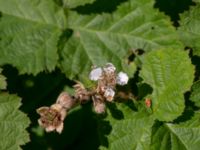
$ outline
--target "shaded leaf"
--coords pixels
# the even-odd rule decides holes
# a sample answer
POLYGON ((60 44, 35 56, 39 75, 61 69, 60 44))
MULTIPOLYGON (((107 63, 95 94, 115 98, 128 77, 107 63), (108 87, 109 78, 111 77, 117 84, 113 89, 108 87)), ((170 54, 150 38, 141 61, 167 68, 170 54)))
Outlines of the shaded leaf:
POLYGON ((3 1, 5 0, 0 0, 0 10, 3 14, 0 24, 0 39, 1 37, 0 46, 0 64, 10 64, 18 68, 21 73, 31 73, 36 74, 44 70, 52 71, 55 67, 58 59, 57 48, 57 42, 60 35, 62 29, 66 27, 66 21, 64 11, 53 3, 53 1, 49 0, 11 0, 3 1))
POLYGON ((197 107, 200 107, 200 81, 198 81, 194 83, 192 87, 192 92, 191 93, 190 100, 194 102, 197 107))
POLYGON ((178 48, 183 47, 177 39, 177 35, 168 18, 162 14, 157 10, 153 9, 153 0, 131 0, 121 5, 113 14, 91 15, 81 15, 74 12, 69 12, 68 16, 69 22, 69 27, 74 31, 72 36, 67 42, 61 54, 62 59, 61 64, 62 69, 68 77, 72 78, 77 75, 81 72, 81 74, 88 73, 92 65, 104 65, 108 62, 112 62, 119 70, 125 70, 124 67, 126 64, 129 52, 133 49, 144 49, 145 51, 149 51, 156 48, 167 47, 173 47, 178 48))
POLYGON ((193 82, 194 74, 194 68, 190 60, 187 52, 183 51, 170 49, 166 50, 153 51, 144 56, 141 73, 141 77, 145 80, 143 81, 153 87, 153 92, 151 96, 153 112, 155 116, 158 120, 165 121, 171 121, 178 117, 183 112, 184 108, 184 92, 188 91, 193 82))
POLYGON ((199 26, 200 22, 200 5, 198 4, 194 7, 193 7, 188 11, 187 11, 180 15, 181 19, 180 22, 180 26, 178 30, 180 37, 181 40, 183 41, 184 45, 189 47, 193 48, 193 54, 196 55, 200 56, 200 30, 199 26))
POLYGON ((154 128, 154 132, 152 133, 152 137, 151 150, 194 150, 198 150, 199 149, 200 141, 200 113, 198 112, 197 112, 192 119, 186 122, 178 124, 166 123, 160 126, 158 126, 154 128))
POLYGON ((0 138, 1 140, 0 145, 0 149, 3 150, 21 150, 20 145, 23 145, 29 141, 29 136, 25 129, 28 127, 29 123, 30 123, 28 118, 25 114, 18 110, 21 104, 20 103, 20 98, 14 95, 5 94, 1 93, 0 96, 0 133, 1 131, 0 138))
MULTIPOLYGON (((120 119, 113 118, 111 114, 109 113, 106 119, 112 127, 110 134, 106 137, 108 141, 108 148, 101 146, 100 148, 102 149, 117 150, 133 150, 137 149, 148 150, 150 145, 151 137, 151 128, 154 122, 154 120, 152 116, 147 115, 147 113, 143 112, 136 112, 132 110, 129 106, 123 104, 119 104, 117 110, 123 112, 123 117, 120 121, 120 119)), ((105 128, 103 123, 99 129, 104 128, 105 128)), ((103 135, 103 133, 100 129, 99 133, 103 135)))

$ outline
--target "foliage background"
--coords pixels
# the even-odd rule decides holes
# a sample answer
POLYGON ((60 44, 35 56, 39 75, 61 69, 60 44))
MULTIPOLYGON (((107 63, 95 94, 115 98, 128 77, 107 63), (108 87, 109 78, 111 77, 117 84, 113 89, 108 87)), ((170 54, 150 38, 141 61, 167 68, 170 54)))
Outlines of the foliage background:
MULTIPOLYGON (((38 125, 37 120, 39 116, 37 115, 35 110, 40 107, 44 105, 50 106, 55 100, 59 93, 64 89, 70 89, 74 83, 73 81, 69 79, 62 73, 58 67, 54 71, 50 72, 41 72, 36 75, 19 74, 18 70, 10 65, 4 65, 2 74, 7 78, 7 91, 12 94, 16 94, 22 98, 22 105, 20 109, 27 114, 31 121, 31 123, 28 129, 30 136, 31 141, 21 148, 25 150, 82 150, 84 149, 89 150, 93 150, 97 149, 100 145, 100 140, 103 140, 105 145, 108 145, 106 137, 110 132, 112 128, 109 123, 109 121, 104 120, 99 116, 93 113, 91 106, 91 104, 87 104, 83 107, 79 107, 72 111, 65 121, 64 132, 60 135, 56 133, 45 133, 38 125), (99 129, 100 127, 103 135, 98 133, 99 129)), ((175 27, 179 27, 179 14, 189 9, 190 7, 196 4, 190 0, 156 0, 154 7, 159 9, 162 13, 163 12, 170 17, 172 22, 175 27)), ((115 11, 118 6, 129 0, 97 0, 90 4, 73 8, 76 11, 81 14, 94 14, 111 13, 115 11)), ((109 104, 108 108, 112 110, 111 116, 119 120, 123 119, 123 112, 116 108, 116 104, 109 104)), ((137 95, 139 88, 135 85, 139 78, 133 78, 130 82, 132 92, 137 95)), ((192 62, 198 69, 200 60, 199 57, 192 57, 192 62)), ((54 0, 58 5, 62 5, 61 0, 54 0)), ((66 30, 65 35, 70 34, 66 30)), ((190 101, 186 102, 193 106, 190 101)), ((187 98, 188 93, 184 96, 187 98)), ((62 48, 62 40, 60 45, 62 48)), ((189 115, 186 117, 190 117, 189 115)))

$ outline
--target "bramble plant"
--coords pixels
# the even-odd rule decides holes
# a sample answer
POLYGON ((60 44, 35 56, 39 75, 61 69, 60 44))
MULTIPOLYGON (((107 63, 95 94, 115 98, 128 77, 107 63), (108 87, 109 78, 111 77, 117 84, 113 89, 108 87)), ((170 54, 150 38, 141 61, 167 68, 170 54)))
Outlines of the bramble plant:
POLYGON ((0 150, 29 150, 33 149, 52 150, 63 150, 68 149, 77 150, 88 149, 133 150, 199 150, 200 144, 200 114, 199 110, 200 104, 200 64, 200 29, 200 0, 188 0, 167 2, 159 0, 113 0, 107 1, 99 0, 0 0, 0 133, 0 150))
POLYGON ((113 101, 115 95, 115 91, 114 90, 116 86, 116 84, 123 85, 127 84, 128 80, 128 77, 126 73, 121 72, 116 75, 116 69, 112 63, 107 63, 105 67, 94 68, 90 73, 89 78, 94 81, 98 81, 98 84, 93 87, 89 88, 91 89, 87 89, 80 83, 78 83, 74 86, 75 90, 75 95, 71 96, 67 93, 66 92, 62 92, 57 99, 56 103, 50 106, 52 107, 48 108, 50 107, 42 107, 37 110, 37 111, 41 116, 41 117, 38 121, 41 126, 44 127, 47 132, 53 131, 55 130, 60 133, 62 132, 63 128, 63 123, 64 119, 66 116, 68 111, 72 108, 78 103, 82 104, 92 99, 95 112, 99 114, 104 113, 105 113, 105 103, 106 101, 111 102, 113 101))

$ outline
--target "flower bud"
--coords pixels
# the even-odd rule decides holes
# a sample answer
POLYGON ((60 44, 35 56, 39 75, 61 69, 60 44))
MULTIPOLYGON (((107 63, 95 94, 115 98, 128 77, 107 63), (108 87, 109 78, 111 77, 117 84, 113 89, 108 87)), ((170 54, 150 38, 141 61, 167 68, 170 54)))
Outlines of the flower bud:
POLYGON ((91 71, 89 75, 90 80, 96 81, 99 80, 102 75, 102 69, 99 67, 100 68, 96 68, 91 71))
POLYGON ((97 103, 94 107, 94 109, 97 114, 101 114, 105 113, 105 107, 106 109, 105 104, 106 103, 101 102, 103 103, 97 103))
POLYGON ((93 101, 94 111, 99 114, 105 113, 106 106, 105 105, 104 100, 103 102, 103 97, 100 95, 95 95, 92 97, 93 101))
POLYGON ((64 92, 62 92, 58 97, 56 103, 61 105, 64 109, 68 110, 72 108, 76 103, 76 102, 68 93, 64 92))
POLYGON ((150 98, 146 98, 145 100, 145 104, 147 108, 150 108, 151 106, 151 99, 150 98))
POLYGON ((127 74, 123 72, 119 72, 117 76, 117 82, 116 80, 117 84, 122 85, 124 85, 128 83, 128 79, 129 79, 127 74))
POLYGON ((111 102, 113 100, 115 93, 113 89, 112 88, 108 88, 105 90, 104 97, 105 97, 107 101, 111 102))
POLYGON ((90 100, 90 94, 87 90, 87 88, 86 90, 82 83, 78 82, 75 86, 74 84, 75 92, 75 99, 79 100, 80 103, 84 103, 90 100))
POLYGON ((105 67, 103 69, 106 74, 110 74, 114 73, 116 69, 114 65, 111 63, 107 63, 105 67))

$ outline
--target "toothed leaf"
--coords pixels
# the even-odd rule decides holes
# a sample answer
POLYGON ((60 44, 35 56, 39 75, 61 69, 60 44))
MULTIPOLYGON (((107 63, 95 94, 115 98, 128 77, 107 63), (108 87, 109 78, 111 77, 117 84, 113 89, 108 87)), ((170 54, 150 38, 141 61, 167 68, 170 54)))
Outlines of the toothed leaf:
POLYGON ((181 115, 183 111, 185 106, 184 101, 184 93, 189 90, 192 84, 194 77, 194 67, 191 63, 190 59, 187 52, 179 50, 173 49, 167 49, 163 50, 152 51, 144 56, 142 68, 141 72, 141 76, 144 80, 144 82, 148 84, 153 88, 153 92, 151 96, 153 113, 156 118, 161 121, 171 121, 181 115))
POLYGON ((20 146, 23 145, 29 141, 29 136, 26 130, 30 122, 28 118, 24 113, 19 110, 20 104, 21 106, 20 98, 15 95, 11 95, 3 93, 1 93, 0 96, 0 133, 1 131, 0 138, 1 140, 0 145, 0 149, 3 150, 21 150, 20 146))
POLYGON ((3 15, 0 22, 0 38, 1 36, 0 45, 0 65, 5 64, 10 64, 14 66, 18 69, 20 73, 29 73, 36 74, 42 71, 52 71, 55 67, 57 63, 58 58, 57 49, 57 43, 62 30, 66 27, 66 21, 64 11, 56 5, 53 1, 49 0, 0 0, 0 10, 3 15))
POLYGON ((69 22, 69 27, 74 31, 72 36, 67 42, 61 54, 62 59, 61 64, 62 69, 68 77, 72 78, 80 74, 88 73, 92 65, 104 65, 108 62, 112 62, 116 66, 118 70, 126 70, 126 64, 129 53, 134 49, 143 49, 146 51, 163 47, 171 47, 178 48, 183 47, 178 40, 178 36, 175 30, 171 24, 169 18, 165 16, 157 10, 153 8, 153 0, 144 0, 138 1, 132 0, 122 4, 116 11, 111 14, 93 15, 81 15, 74 12, 69 12, 68 16, 69 22))

